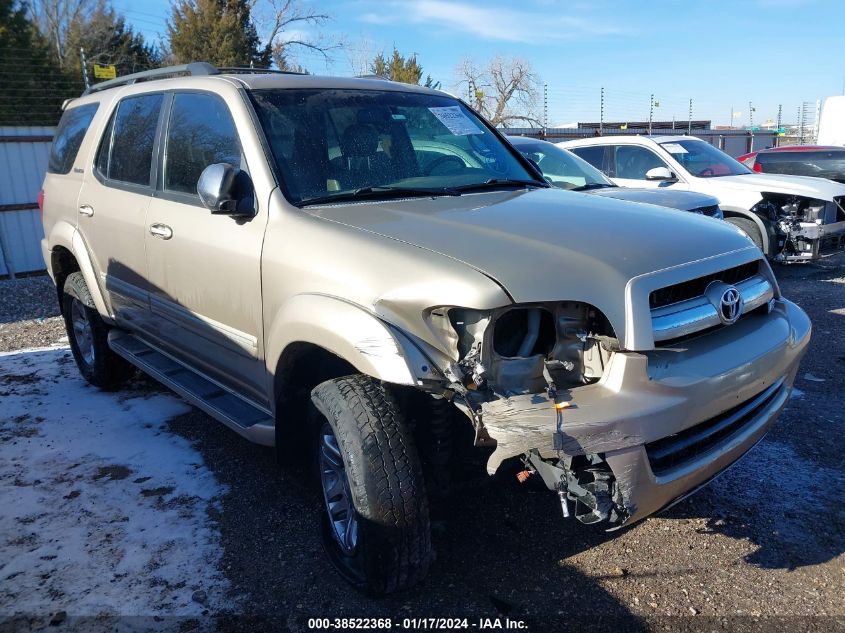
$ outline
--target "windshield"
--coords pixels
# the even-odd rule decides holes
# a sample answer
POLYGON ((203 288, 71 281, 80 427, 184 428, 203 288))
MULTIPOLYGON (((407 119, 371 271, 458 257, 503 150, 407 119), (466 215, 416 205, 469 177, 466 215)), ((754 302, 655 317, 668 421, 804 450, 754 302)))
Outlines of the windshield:
POLYGON ((659 144, 693 176, 706 178, 733 175, 749 174, 755 173, 725 153, 706 142, 690 140, 673 140, 659 144))
POLYGON ((565 189, 584 189, 602 186, 612 187, 616 186, 598 170, 584 160, 570 152, 551 143, 540 141, 530 143, 515 141, 514 145, 523 155, 537 163, 548 182, 554 186, 565 189))
POLYGON ((399 194, 453 195, 477 185, 491 188, 523 185, 525 181, 536 182, 536 178, 479 118, 455 99, 445 96, 398 91, 334 89, 276 89, 251 91, 256 109, 289 199, 297 205, 358 197, 369 199, 399 194))

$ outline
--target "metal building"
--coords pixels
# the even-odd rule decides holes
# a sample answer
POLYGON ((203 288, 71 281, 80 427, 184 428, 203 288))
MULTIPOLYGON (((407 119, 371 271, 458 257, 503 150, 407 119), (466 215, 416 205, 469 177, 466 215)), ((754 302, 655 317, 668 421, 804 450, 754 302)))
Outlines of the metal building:
POLYGON ((0 127, 0 277, 8 277, 45 269, 40 247, 43 232, 37 200, 47 166, 50 146, 55 128, 39 126, 35 127, 0 127))

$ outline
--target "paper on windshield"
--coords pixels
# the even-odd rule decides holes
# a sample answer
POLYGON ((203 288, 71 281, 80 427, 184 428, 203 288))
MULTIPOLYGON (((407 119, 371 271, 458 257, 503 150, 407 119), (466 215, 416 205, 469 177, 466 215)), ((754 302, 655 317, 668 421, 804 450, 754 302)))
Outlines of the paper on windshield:
POLYGON ((459 106, 449 106, 445 107, 431 107, 427 109, 454 135, 460 136, 476 134, 483 134, 482 130, 471 120, 466 116, 459 106))
POLYGON ((685 154, 689 152, 680 145, 676 143, 666 143, 662 144, 663 148, 670 153, 675 154, 685 154))

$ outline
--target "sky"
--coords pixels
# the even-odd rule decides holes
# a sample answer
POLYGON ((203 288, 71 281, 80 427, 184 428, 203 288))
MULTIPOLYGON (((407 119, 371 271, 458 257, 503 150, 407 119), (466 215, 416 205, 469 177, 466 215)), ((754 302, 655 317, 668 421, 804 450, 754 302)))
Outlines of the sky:
MULTIPOLYGON (((750 125, 776 121, 780 104, 783 124, 798 122, 798 111, 805 102, 810 123, 818 100, 845 93, 845 3, 841 0, 599 0, 586 1, 524 0, 517 2, 502 0, 298 0, 301 5, 332 16, 322 27, 305 26, 293 36, 342 44, 325 59, 319 53, 303 50, 296 60, 314 74, 361 75, 368 59, 395 46, 404 54, 416 53, 424 70, 446 90, 455 90, 455 68, 466 57, 482 63, 498 55, 528 59, 546 88, 548 126, 561 126, 577 121, 598 121, 603 87, 606 121, 647 120, 652 94, 657 104, 653 119, 687 121, 692 98, 692 119, 710 119, 714 125, 750 125)), ((171 0, 112 0, 131 25, 154 41, 165 33, 171 0)), ((260 34, 267 23, 269 0, 258 0, 253 14, 260 34)))

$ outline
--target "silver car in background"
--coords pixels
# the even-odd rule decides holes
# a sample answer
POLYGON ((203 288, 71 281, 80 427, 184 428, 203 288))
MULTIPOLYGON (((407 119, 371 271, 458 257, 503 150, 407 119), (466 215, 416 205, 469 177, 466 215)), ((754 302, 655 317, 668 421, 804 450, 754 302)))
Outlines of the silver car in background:
POLYGON ((719 219, 724 219, 718 199, 706 194, 684 191, 621 187, 615 184, 600 171, 573 153, 550 142, 529 137, 515 136, 506 137, 524 156, 534 162, 539 168, 548 182, 558 188, 589 193, 606 197, 634 202, 645 203, 696 213, 719 219))

